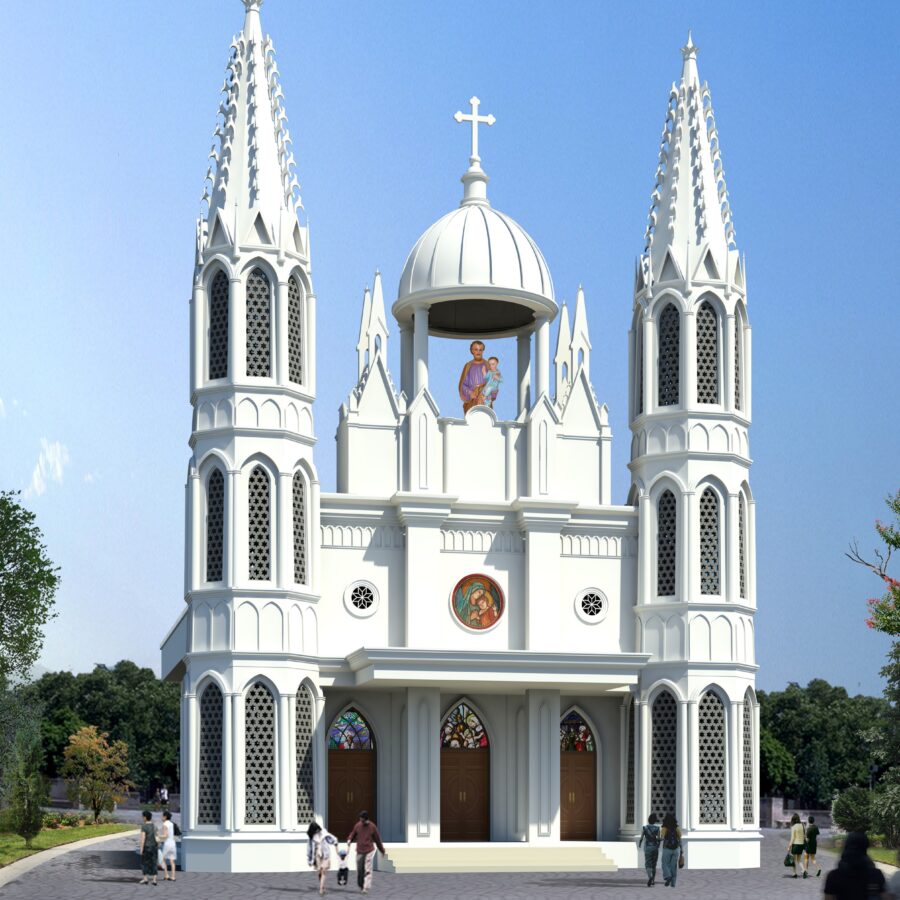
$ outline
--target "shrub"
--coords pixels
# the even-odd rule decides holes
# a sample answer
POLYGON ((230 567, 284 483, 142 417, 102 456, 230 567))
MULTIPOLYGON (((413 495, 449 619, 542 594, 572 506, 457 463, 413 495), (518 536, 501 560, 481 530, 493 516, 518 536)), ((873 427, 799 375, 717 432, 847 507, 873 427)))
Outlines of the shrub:
POLYGON ((66 813, 61 816, 61 823, 67 827, 77 827, 81 825, 83 820, 83 814, 75 813, 66 813))
POLYGON ((851 787, 836 795, 832 804, 832 819, 839 827, 848 832, 853 831, 870 831, 872 815, 872 792, 865 788, 859 787, 851 787))
POLYGON ((43 817, 43 828, 56 829, 60 827, 62 818, 61 814, 53 812, 49 813, 45 813, 43 817))
POLYGON ((871 812, 872 826, 883 834, 886 846, 900 848, 900 784, 891 783, 882 785, 873 794, 871 801, 871 812))

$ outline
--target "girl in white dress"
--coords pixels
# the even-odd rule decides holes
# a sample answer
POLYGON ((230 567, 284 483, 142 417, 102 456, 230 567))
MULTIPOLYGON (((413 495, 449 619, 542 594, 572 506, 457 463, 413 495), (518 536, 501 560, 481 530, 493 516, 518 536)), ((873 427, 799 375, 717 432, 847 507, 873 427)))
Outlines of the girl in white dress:
POLYGON ((161 831, 162 844, 161 851, 164 876, 164 880, 168 880, 175 881, 176 859, 176 849, 174 828, 174 824, 171 820, 171 814, 169 810, 163 811, 163 821, 161 831), (171 877, 169 871, 167 863, 171 865, 171 877))
POLYGON ((307 831, 308 837, 307 857, 309 866, 316 868, 319 882, 319 895, 325 895, 325 881, 331 865, 332 848, 338 845, 337 839, 315 822, 311 822, 307 831))

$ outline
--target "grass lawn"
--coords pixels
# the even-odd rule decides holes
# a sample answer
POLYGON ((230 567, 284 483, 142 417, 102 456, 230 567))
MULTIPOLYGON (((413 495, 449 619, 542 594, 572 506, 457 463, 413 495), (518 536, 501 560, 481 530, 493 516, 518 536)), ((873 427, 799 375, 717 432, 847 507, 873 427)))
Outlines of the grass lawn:
POLYGON ((876 861, 896 866, 897 864, 897 851, 893 849, 880 847, 873 847, 869 846, 868 853, 870 858, 876 861))
POLYGON ((122 832, 136 830, 136 826, 121 824, 104 824, 68 828, 44 829, 34 838, 31 849, 26 849, 24 839, 13 833, 0 832, 0 867, 43 850, 84 839, 122 832))

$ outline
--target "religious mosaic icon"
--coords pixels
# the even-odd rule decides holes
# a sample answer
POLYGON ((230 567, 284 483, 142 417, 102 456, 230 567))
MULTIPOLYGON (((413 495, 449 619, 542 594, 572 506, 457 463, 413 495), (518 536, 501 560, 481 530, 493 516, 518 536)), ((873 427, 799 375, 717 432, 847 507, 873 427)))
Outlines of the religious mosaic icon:
POLYGON ((560 723, 560 750, 567 751, 594 752, 594 741, 593 736, 585 720, 576 712, 572 710, 560 723))
POLYGON ((371 750, 373 746, 371 733, 368 725, 361 715, 354 709, 349 709, 337 717, 329 729, 328 746, 329 750, 371 750))
POLYGON ((489 747, 487 736, 483 726, 477 714, 465 703, 459 703, 450 713, 445 720, 441 732, 441 747, 448 749, 480 749, 489 747))
POLYGON ((499 367, 499 359, 493 356, 484 358, 485 344, 476 340, 469 346, 473 358, 464 365, 459 382, 458 389, 464 413, 479 405, 485 405, 492 408, 503 379, 499 367))
POLYGON ((451 604, 455 615, 464 625, 474 630, 484 630, 493 626, 500 618, 504 609, 504 600, 502 591, 496 582, 484 575, 477 574, 467 576, 458 582, 451 597, 451 604))

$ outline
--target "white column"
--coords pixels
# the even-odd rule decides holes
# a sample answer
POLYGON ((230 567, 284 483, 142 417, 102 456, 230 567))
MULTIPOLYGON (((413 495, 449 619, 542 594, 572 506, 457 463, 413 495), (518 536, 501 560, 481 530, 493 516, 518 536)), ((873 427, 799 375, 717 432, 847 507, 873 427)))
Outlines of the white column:
POLYGON ((752 731, 752 738, 751 742, 753 763, 752 767, 753 773, 753 789, 752 793, 754 805, 753 818, 754 827, 759 827, 759 770, 760 710, 759 703, 754 703, 753 708, 752 731))
POLYGON ((245 380, 246 376, 246 301, 242 284, 240 277, 232 277, 229 282, 228 356, 228 376, 232 383, 245 380))
POLYGON ((234 800, 233 759, 234 751, 233 742, 234 736, 233 719, 234 715, 233 694, 228 693, 223 696, 222 769, 222 800, 221 821, 223 829, 229 831, 234 828, 234 800))
POLYGON ((186 673, 181 684, 182 695, 180 700, 179 717, 180 749, 179 747, 181 823, 184 830, 188 831, 190 827, 191 805, 191 795, 194 789, 194 785, 190 778, 190 755, 199 750, 189 738, 188 724, 187 699, 190 681, 189 677, 186 673))
POLYGON ((560 840, 560 746, 559 733, 560 711, 560 692, 551 690, 531 690, 526 692, 528 711, 528 842, 554 842, 560 840))
POLYGON ((620 785, 620 798, 619 831, 622 832, 626 826, 627 796, 628 741, 628 706, 629 698, 625 696, 619 710, 620 728, 620 751, 619 755, 620 763, 619 781, 620 785))
POLYGON ((650 779, 650 743, 651 739, 649 703, 645 700, 637 700, 636 712, 637 736, 635 751, 637 759, 636 770, 635 825, 645 822, 650 812, 651 792, 650 779))
POLYGON ((689 796, 685 804, 687 817, 685 827, 689 829, 694 828, 699 822, 699 757, 698 753, 699 741, 699 708, 697 700, 691 700, 687 702, 688 708, 688 740, 690 749, 685 767, 687 774, 686 780, 689 792, 689 796))
POLYGON ((290 385, 289 372, 288 318, 289 303, 287 281, 278 281, 275 288, 274 327, 272 337, 272 373, 278 384, 285 386, 290 385))
POLYGON ((234 831, 241 831, 244 826, 245 804, 245 774, 244 770, 245 752, 244 697, 242 693, 232 695, 233 715, 233 745, 232 766, 234 831))
POLYGON ((740 602, 739 567, 739 507, 740 497, 737 493, 727 495, 727 522, 725 530, 725 546, 723 555, 725 562, 724 578, 721 585, 724 599, 733 602, 740 602))
POLYGON ((427 308, 417 308, 414 314, 414 357, 415 365, 414 394, 418 394, 420 390, 428 387, 428 324, 429 312, 427 308))
POLYGON ((732 830, 739 829, 742 824, 742 800, 741 791, 742 781, 741 764, 742 712, 743 704, 739 701, 731 701, 727 726, 727 746, 728 750, 727 765, 727 779, 729 802, 728 821, 732 830))
POLYGON ((643 321, 643 351, 644 413, 648 414, 654 411, 656 404, 656 368, 655 323, 652 319, 648 318, 643 321))
POLYGON ((290 795, 289 756, 289 724, 288 699, 286 695, 279 695, 277 699, 277 732, 276 779, 277 819, 279 830, 284 831, 288 830, 290 813, 289 808, 290 795))
MULTIPOLYGON (((756 609, 756 541, 755 518, 755 501, 748 498, 746 511, 747 515, 745 539, 746 543, 745 550, 746 557, 745 562, 746 570, 748 602, 756 609)), ((754 648, 754 656, 749 662, 755 661, 755 645, 754 648)))
POLYGON ((517 406, 517 412, 520 414, 530 408, 531 361, 531 333, 527 332, 517 335, 517 381, 518 385, 517 406))
POLYGON ((689 799, 694 793, 692 780, 689 776, 688 733, 688 701, 679 699, 677 713, 677 727, 678 745, 676 757, 676 798, 677 818, 682 828, 686 829, 691 827, 689 799))
POLYGON ((239 471, 228 471, 227 476, 226 511, 225 531, 223 548, 224 552, 223 568, 227 586, 234 587, 238 581, 238 557, 242 554, 238 553, 238 511, 237 495, 239 471))
MULTIPOLYGON (((652 580, 654 548, 651 533, 651 523, 652 509, 649 493, 645 491, 639 498, 639 519, 638 523, 639 559, 637 577, 637 604, 645 604, 651 602, 652 598, 656 596, 656 587, 652 580)), ((636 646, 636 652, 640 652, 640 648, 636 646)))
POLYGON ((190 320, 191 324, 190 389, 191 395, 203 384, 208 370, 204 371, 206 355, 205 350, 207 337, 204 325, 207 318, 206 313, 206 293, 202 282, 197 282, 194 286, 191 302, 190 320))
POLYGON ((411 399, 414 379, 413 370, 413 325, 405 322, 399 325, 400 337, 400 357, 400 379, 401 391, 406 394, 407 400, 411 399))
POLYGON ((696 345, 696 318, 693 310, 683 314, 680 345, 682 365, 681 387, 683 392, 681 398, 681 405, 683 409, 693 409, 697 408, 696 345))
POLYGON ((298 830, 297 811, 297 764, 296 741, 297 705, 297 694, 292 694, 287 696, 288 706, 287 729, 287 777, 286 782, 287 798, 286 807, 287 813, 283 825, 283 829, 294 831, 298 830))
POLYGON ((749 326, 745 326, 743 330, 744 339, 743 350, 743 371, 744 407, 743 414, 749 420, 752 416, 752 370, 751 359, 752 355, 751 340, 751 330, 749 326))
POLYGON ((307 392, 314 397, 316 393, 316 298, 314 294, 308 294, 305 299, 305 308, 306 312, 303 342, 305 350, 303 361, 303 377, 307 392))
POLYGON ((191 591, 197 590, 203 581, 204 569, 201 553, 204 543, 202 526, 204 518, 203 514, 204 506, 201 495, 201 486, 199 474, 196 469, 192 468, 190 476, 190 512, 189 517, 190 529, 189 533, 191 570, 189 574, 189 586, 191 591))
POLYGON ((278 472, 276 476, 275 514, 273 518, 276 524, 275 535, 275 584, 281 590, 293 589, 293 492, 292 473, 284 473, 278 472))
POLYGON ((537 319, 537 328, 535 332, 535 366, 536 370, 535 377, 536 387, 535 391, 536 395, 535 400, 543 394, 549 395, 550 390, 549 383, 549 370, 550 352, 549 348, 550 334, 550 325, 549 320, 545 315, 537 319))
POLYGON ((407 696, 407 732, 406 737, 407 751, 406 822, 407 842, 424 842, 440 842, 440 745, 438 739, 440 724, 440 688, 409 688, 407 696))
POLYGON ((188 818, 188 831, 195 830, 197 822, 198 771, 199 726, 196 694, 190 693, 186 695, 187 715, 187 726, 188 746, 190 750, 188 759, 190 795, 188 818))
POLYGON ((320 523, 320 481, 310 481, 309 519, 306 524, 307 550, 308 567, 310 570, 307 575, 311 590, 316 595, 320 594, 320 587, 321 581, 320 574, 321 546, 320 523))
POLYGON ((696 507, 694 491, 688 491, 681 495, 678 528, 677 563, 678 601, 685 603, 691 600, 697 582, 695 569, 699 551, 697 543, 699 532, 699 511, 696 507))
POLYGON ((726 316, 724 334, 724 347, 720 353, 721 363, 724 367, 724 384, 725 396, 722 400, 724 409, 729 412, 735 412, 735 356, 734 352, 735 346, 735 335, 736 319, 735 314, 726 316))

